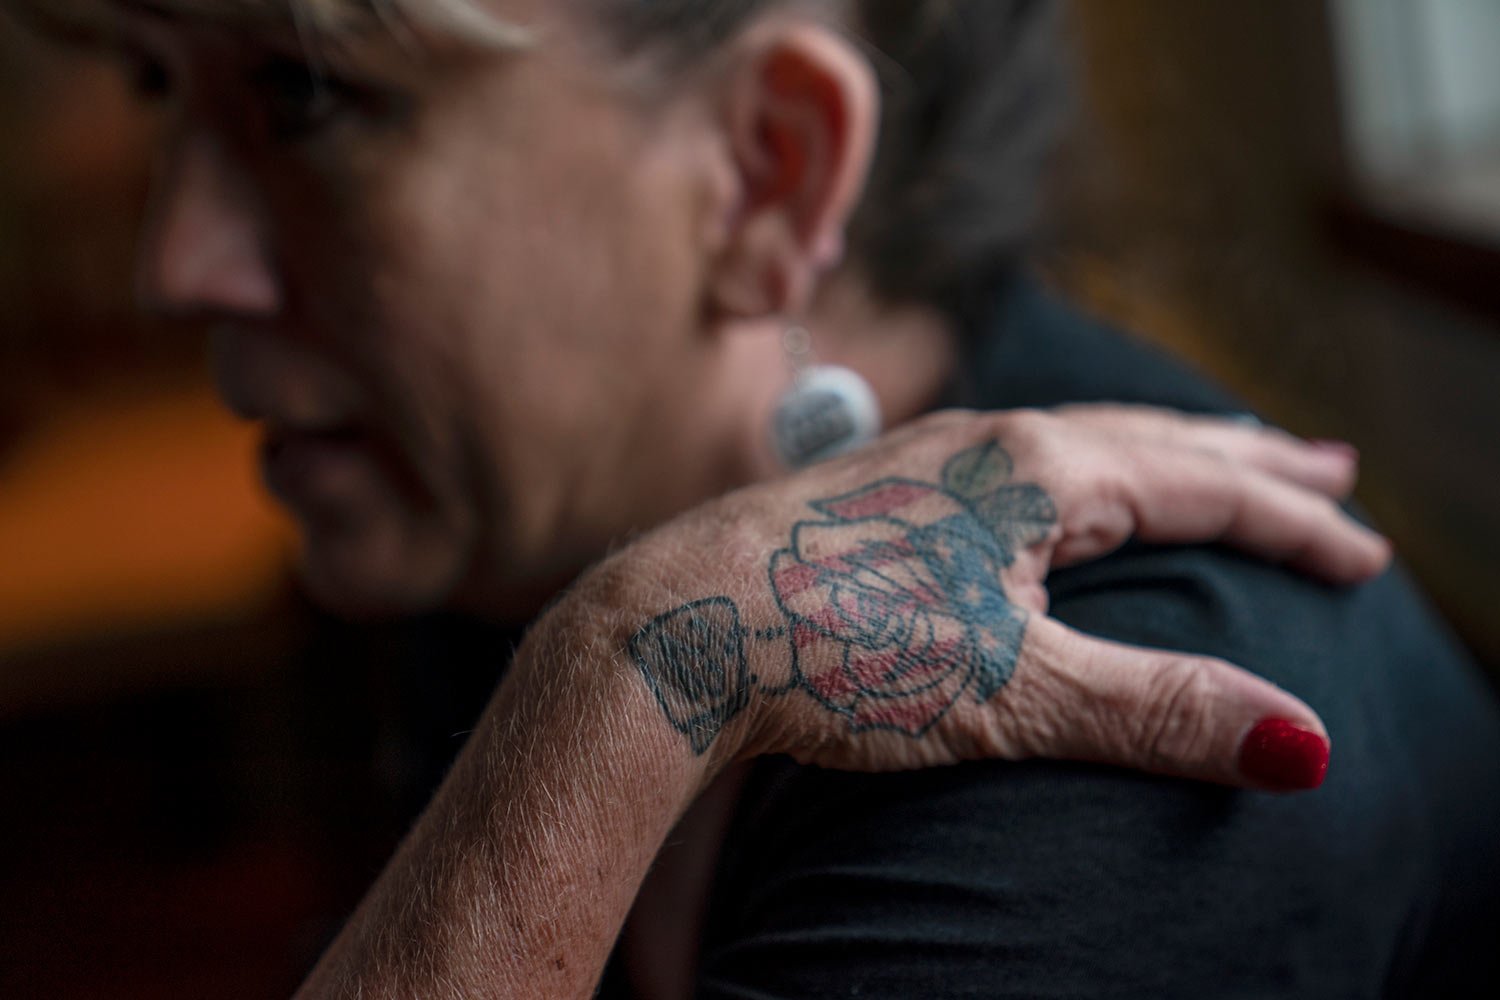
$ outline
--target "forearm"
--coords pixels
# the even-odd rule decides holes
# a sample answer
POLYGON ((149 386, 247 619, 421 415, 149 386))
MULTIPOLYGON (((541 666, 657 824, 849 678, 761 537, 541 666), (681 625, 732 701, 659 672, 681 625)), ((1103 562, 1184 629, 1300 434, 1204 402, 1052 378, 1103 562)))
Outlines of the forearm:
POLYGON ((1160 415, 1090 413, 1070 418, 1018 413, 999 426, 1020 444, 1013 457, 994 435, 974 443, 975 418, 951 415, 803 475, 728 495, 635 542, 589 573, 534 630, 437 798, 306 987, 302 997, 587 996, 656 852, 678 816, 728 761, 774 751, 829 766, 886 771, 987 757, 1057 756, 1127 764, 1167 773, 1284 790, 1317 786, 1329 748, 1313 712, 1280 689, 1221 662, 1100 642, 1045 619, 1045 575, 1054 551, 1067 545, 1072 560, 1108 552, 1141 527, 1144 539, 1177 542, 1229 537, 1250 548, 1297 552, 1335 578, 1357 579, 1379 568, 1389 551, 1379 539, 1343 522, 1335 506, 1269 477, 1230 479, 1211 457, 1225 430, 1200 427, 1208 446, 1179 452, 1155 443, 1137 446, 1134 463, 1103 478, 1108 489, 1062 476, 1067 492, 1057 501, 1024 470, 1056 468, 1047 454, 1120 457, 1119 421, 1141 423, 1146 442, 1158 441, 1160 415), (1184 494, 1171 501, 1139 484, 1169 482, 1177 464, 1184 494), (1185 529, 1172 528, 1184 505, 1200 511, 1185 529), (889 473, 913 465, 934 470, 927 479, 889 473), (1112 431, 1089 431, 1089 420, 1105 416, 1112 431))
POLYGON ((572 621, 565 627, 540 629, 523 645, 509 674, 434 801, 298 996, 302 998, 589 997, 651 861, 674 822, 707 780, 718 758, 695 755, 676 732, 662 724, 660 711, 606 626, 572 621), (567 632, 566 651, 549 637, 567 632))

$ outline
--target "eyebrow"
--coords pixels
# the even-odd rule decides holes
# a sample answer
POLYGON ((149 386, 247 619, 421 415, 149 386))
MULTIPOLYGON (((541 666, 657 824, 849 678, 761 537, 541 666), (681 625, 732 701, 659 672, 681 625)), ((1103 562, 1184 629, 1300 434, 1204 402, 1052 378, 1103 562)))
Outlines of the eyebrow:
MULTIPOLYGON (((60 3, 41 0, 19 0, 4 7, 20 21, 47 36, 60 41, 85 44, 105 42, 119 32, 121 16, 136 16, 155 21, 180 24, 196 20, 207 22, 257 21, 264 25, 273 20, 263 8, 259 17, 252 17, 247 10, 241 9, 237 18, 225 10, 193 12, 189 4, 158 0, 64 0, 60 3)), ((290 22, 290 5, 280 21, 290 22)))
POLYGON ((292 0, 72 0, 22 0, 8 6, 40 32, 63 43, 90 48, 113 48, 122 27, 121 18, 134 16, 174 26, 215 25, 237 28, 292 43, 313 56, 327 47, 383 33, 409 52, 415 48, 411 28, 420 24, 451 40, 475 45, 496 53, 525 51, 535 46, 538 34, 526 26, 495 17, 468 3, 438 4, 417 21, 402 0, 334 0, 332 4, 308 5, 292 0))
MULTIPOLYGON (((295 28, 300 25, 317 24, 321 19, 314 12, 315 7, 292 0, 275 3, 240 0, 229 2, 222 0, 94 0, 91 6, 117 9, 156 20, 181 24, 193 23, 220 24, 245 27, 295 28)), ((322 10, 336 10, 341 14, 348 13, 347 23, 364 22, 375 25, 382 21, 381 9, 384 5, 377 0, 345 0, 337 4, 316 6, 322 10)))
POLYGON ((356 29, 364 27, 401 31, 403 26, 421 24, 454 37, 484 42, 495 48, 529 48, 535 40, 532 30, 483 11, 477 4, 467 2, 431 3, 414 11, 405 0, 331 0, 325 4, 285 0, 274 3, 258 0, 105 0, 105 4, 126 8, 166 20, 236 23, 336 34, 344 27, 356 29))

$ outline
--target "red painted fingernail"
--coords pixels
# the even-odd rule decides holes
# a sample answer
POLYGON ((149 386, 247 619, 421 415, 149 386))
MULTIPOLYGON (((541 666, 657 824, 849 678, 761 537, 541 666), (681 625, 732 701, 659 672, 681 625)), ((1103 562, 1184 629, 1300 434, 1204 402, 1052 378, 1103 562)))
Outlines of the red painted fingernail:
POLYGON ((1358 461, 1360 454, 1358 448, 1349 442, 1329 439, 1316 439, 1308 442, 1309 446, 1315 449, 1342 457, 1350 461, 1358 461))
POLYGON ((1307 790, 1319 787, 1323 781, 1329 764, 1330 744, 1326 738, 1313 730, 1280 719, 1266 719, 1257 724, 1248 734, 1240 748, 1239 765, 1242 773, 1267 789, 1281 791, 1307 790))

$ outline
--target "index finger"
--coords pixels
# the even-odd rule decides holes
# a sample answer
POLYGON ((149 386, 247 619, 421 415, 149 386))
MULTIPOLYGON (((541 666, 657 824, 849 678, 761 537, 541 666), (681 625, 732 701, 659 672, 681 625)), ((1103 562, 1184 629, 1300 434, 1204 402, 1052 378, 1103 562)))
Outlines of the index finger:
POLYGON ((1077 496, 1073 504, 1061 503, 1063 532, 1054 557, 1058 566, 1098 557, 1134 535, 1148 542, 1175 544, 1222 542, 1265 559, 1285 564, 1331 583, 1359 583, 1381 572, 1392 558, 1388 540, 1348 515, 1331 498, 1208 451, 1190 451, 1161 444, 1142 444, 1112 452, 1113 488, 1099 497, 1077 496))

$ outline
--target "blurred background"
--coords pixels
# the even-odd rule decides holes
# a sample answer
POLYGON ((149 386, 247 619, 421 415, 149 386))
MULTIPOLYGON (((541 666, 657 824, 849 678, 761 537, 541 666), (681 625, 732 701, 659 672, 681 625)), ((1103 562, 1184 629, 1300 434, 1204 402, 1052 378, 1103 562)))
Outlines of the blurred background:
MULTIPOLYGON (((196 331, 145 323, 133 309, 128 276, 153 131, 109 69, 38 43, 0 19, 0 754, 0 997, 286 996, 386 857, 503 661, 510 639, 442 619, 357 628, 322 618, 291 583, 292 533, 254 483, 252 438, 212 403, 196 331), (457 678, 443 696, 418 679, 438 668, 457 678)), ((1500 357, 1500 5, 1488 0, 1269 0, 1244 5, 1181 0, 1074 0, 1072 16, 1084 103, 1042 268, 1050 281, 1088 309, 1182 355, 1298 434, 1353 440, 1365 455, 1360 496, 1459 633, 1493 671, 1500 655, 1500 357)))

